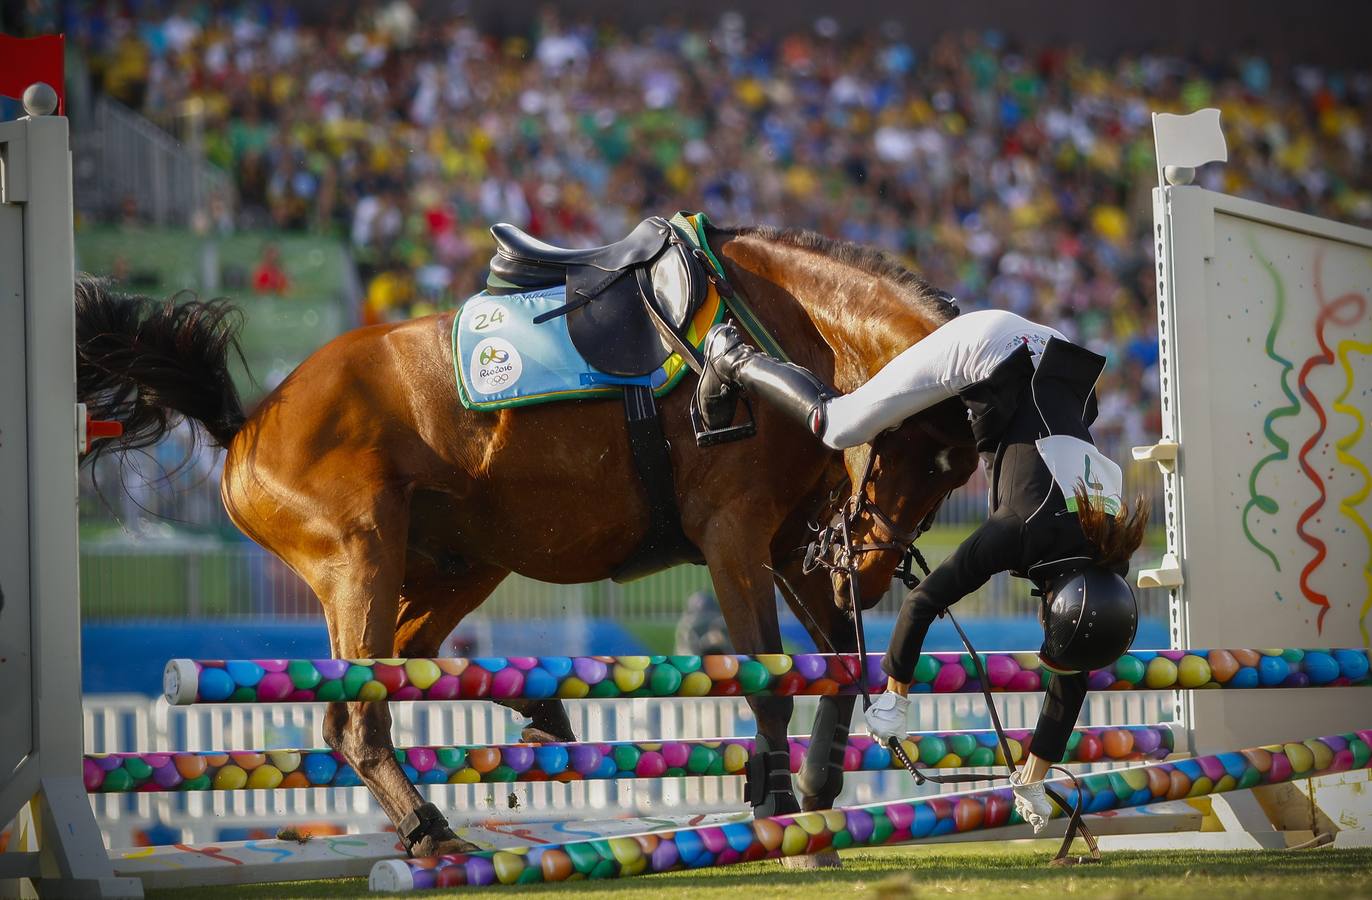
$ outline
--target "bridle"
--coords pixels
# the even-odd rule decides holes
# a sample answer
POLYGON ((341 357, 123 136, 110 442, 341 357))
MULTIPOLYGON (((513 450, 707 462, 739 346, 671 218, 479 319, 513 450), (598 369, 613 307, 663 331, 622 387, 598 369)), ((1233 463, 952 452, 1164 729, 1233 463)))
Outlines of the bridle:
MULTIPOLYGON (((862 476, 852 493, 830 518, 828 523, 811 522, 810 527, 817 535, 805 548, 802 572, 807 575, 821 568, 844 577, 848 584, 851 609, 861 610, 856 584, 860 558, 863 554, 877 552, 896 552, 901 554, 901 561, 893 577, 899 580, 909 589, 914 589, 921 581, 912 568, 917 564, 926 576, 931 571, 914 542, 930 528, 936 515, 947 495, 938 500, 914 530, 903 530, 868 494, 876 453, 869 450, 862 476), (884 529, 888 536, 886 540, 871 540, 858 545, 853 538, 854 528, 865 513, 884 529)), ((829 507, 833 506, 840 495, 837 490, 829 497, 829 507)))
MULTIPOLYGON (((853 617, 860 674, 856 677, 866 710, 872 703, 867 684, 867 657, 862 605, 858 586, 858 559, 867 552, 897 552, 903 554, 895 576, 911 591, 919 585, 921 577, 913 572, 916 563, 926 577, 931 569, 914 543, 928 529, 948 494, 940 498, 912 532, 901 529, 868 493, 876 453, 874 448, 869 448, 863 472, 852 493, 824 526, 816 522, 808 523, 817 536, 803 549, 802 574, 808 575, 821 568, 843 577, 848 593, 848 607, 853 617), (887 531, 889 539, 857 544, 853 536, 853 528, 865 512, 887 531)), ((797 596, 796 608, 802 611, 815 627, 815 633, 824 634, 797 596)), ((828 505, 830 509, 841 495, 837 487, 830 495, 828 505)), ((773 573, 793 595, 795 590, 775 573, 773 573)), ((903 760, 905 751, 898 750, 903 760)), ((906 765, 914 774, 913 765, 906 765)))

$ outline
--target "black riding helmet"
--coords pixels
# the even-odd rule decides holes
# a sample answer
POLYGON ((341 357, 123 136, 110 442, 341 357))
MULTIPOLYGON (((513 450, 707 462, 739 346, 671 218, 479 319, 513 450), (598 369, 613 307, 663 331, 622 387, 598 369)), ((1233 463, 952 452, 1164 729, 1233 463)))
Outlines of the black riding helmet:
POLYGON ((1127 651, 1135 638, 1138 616, 1136 599, 1127 581, 1118 574, 1096 565, 1057 576, 1045 584, 1041 617, 1044 630, 1044 641, 1039 653, 1041 661, 1051 670, 1066 674, 1097 669, 1111 664, 1127 651))

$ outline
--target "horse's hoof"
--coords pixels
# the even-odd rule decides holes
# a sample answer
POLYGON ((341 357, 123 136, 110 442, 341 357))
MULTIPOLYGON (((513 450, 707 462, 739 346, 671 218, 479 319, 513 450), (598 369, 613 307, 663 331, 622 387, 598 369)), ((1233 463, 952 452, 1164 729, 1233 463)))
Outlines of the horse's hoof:
POLYGON ((799 870, 829 868, 842 868, 842 863, 839 854, 834 849, 828 849, 815 854, 800 856, 784 857, 780 860, 786 868, 799 870))
POLYGON ((478 846, 453 835, 440 841, 428 836, 415 843, 410 849, 410 855, 414 858, 423 858, 453 854, 465 854, 478 852, 482 849, 478 846))
POLYGON ((525 743, 543 744, 546 743, 563 743, 564 741, 557 736, 536 726, 531 725, 524 728, 521 733, 521 741, 525 743))
POLYGON ((470 842, 454 836, 453 838, 441 842, 436 855, 463 854, 479 852, 482 848, 470 842))

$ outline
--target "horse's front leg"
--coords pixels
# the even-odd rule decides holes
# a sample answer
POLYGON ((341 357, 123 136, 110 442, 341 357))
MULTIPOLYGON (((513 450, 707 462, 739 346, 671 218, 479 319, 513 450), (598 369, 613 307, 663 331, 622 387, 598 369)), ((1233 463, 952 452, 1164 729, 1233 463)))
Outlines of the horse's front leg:
POLYGON ((856 697, 848 696, 828 696, 821 698, 812 729, 811 738, 797 778, 797 784, 802 796, 802 808, 806 811, 831 809, 844 786, 844 758, 849 736, 849 730, 856 697))
MULTIPOLYGON (((770 559, 767 535, 744 516, 717 515, 701 545, 735 651, 748 654, 781 653, 782 647, 771 573, 766 569, 770 559)), ((790 697, 748 697, 757 722, 757 743, 748 767, 748 798, 757 817, 794 813, 800 810, 791 787, 787 730, 795 704, 790 697)))
MULTIPOLYGON (((843 788, 844 782, 843 764, 856 697, 852 695, 822 697, 812 727, 811 738, 796 782, 802 796, 802 806, 805 811, 830 809, 843 788)), ((857 648, 856 634, 851 616, 835 604, 830 579, 821 572, 804 575, 798 561, 791 559, 778 568, 790 589, 783 592, 789 605, 806 628, 820 652, 855 653, 857 648)))

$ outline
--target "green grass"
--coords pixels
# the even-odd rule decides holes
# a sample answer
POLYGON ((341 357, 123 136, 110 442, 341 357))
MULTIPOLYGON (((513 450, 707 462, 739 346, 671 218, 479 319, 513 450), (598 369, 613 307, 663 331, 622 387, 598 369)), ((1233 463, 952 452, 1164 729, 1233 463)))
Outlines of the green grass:
MULTIPOLYGON (((85 546, 81 570, 83 610, 87 616, 110 617, 141 615, 157 617, 180 616, 192 611, 206 615, 224 615, 240 610, 251 590, 245 579, 262 579, 263 573, 244 565, 241 542, 233 540, 217 551, 212 536, 184 529, 185 537, 196 540, 194 555, 188 555, 187 545, 160 550, 151 545, 140 552, 102 550, 100 539, 119 537, 119 529, 106 521, 83 521, 81 535, 85 546), (187 584, 196 584, 195 597, 187 597, 187 584), (194 579, 187 573, 194 566, 194 579)), ((513 578, 500 587, 484 607, 485 613, 502 618, 563 615, 573 606, 590 615, 620 620, 653 652, 669 652, 673 646, 677 619, 692 591, 711 590, 708 570, 702 566, 681 566, 621 586, 602 581, 582 586, 563 586, 513 578)), ((944 558, 971 532, 971 526, 936 526, 919 543, 932 563, 944 558)), ((966 615, 974 617, 981 609, 975 595, 962 605, 966 615)))
POLYGON ((240 612, 250 592, 249 581, 267 579, 270 575, 238 564, 228 554, 195 552, 174 549, 163 552, 141 552, 118 555, 83 553, 81 557, 80 578, 83 615, 100 618, 118 618, 124 615, 158 618, 182 617, 188 615, 220 617, 240 612), (188 584, 195 585, 194 596, 187 596, 188 584))
MULTIPOLYGON (((1102 865, 1053 868, 1046 864, 1052 853, 1047 843, 1025 845, 912 847, 889 850, 847 852, 841 870, 788 870, 773 862, 613 881, 568 883, 492 889, 475 894, 470 888, 399 895, 406 897, 440 897, 503 896, 513 893, 621 900, 658 900, 665 895, 717 900, 769 898, 852 896, 898 900, 955 896, 987 900, 1101 900, 1233 897, 1314 900, 1372 897, 1372 849, 1270 852, 1159 851, 1107 853, 1102 865)), ((294 884, 150 892, 150 898, 291 898, 383 896, 366 892, 365 880, 348 879, 294 884)))

